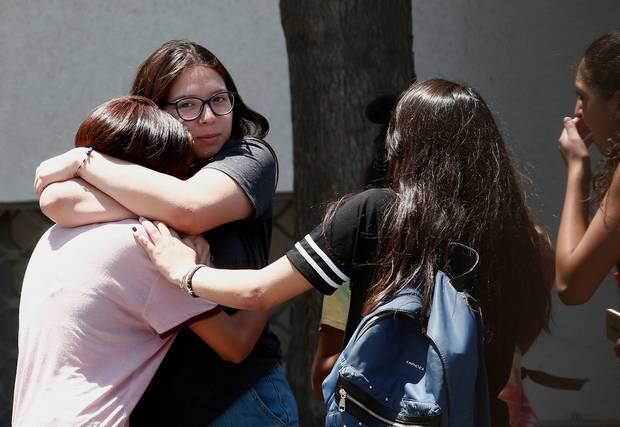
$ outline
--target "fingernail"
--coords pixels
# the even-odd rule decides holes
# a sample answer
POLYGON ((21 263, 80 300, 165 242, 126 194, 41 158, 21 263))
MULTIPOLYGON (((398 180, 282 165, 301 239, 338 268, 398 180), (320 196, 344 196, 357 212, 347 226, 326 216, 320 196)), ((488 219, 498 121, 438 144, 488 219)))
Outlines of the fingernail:
POLYGON ((137 232, 137 228, 134 226, 132 226, 132 228, 133 232, 137 232))
POLYGON ((563 120, 565 122, 569 121, 572 119, 569 117, 564 117, 563 120))

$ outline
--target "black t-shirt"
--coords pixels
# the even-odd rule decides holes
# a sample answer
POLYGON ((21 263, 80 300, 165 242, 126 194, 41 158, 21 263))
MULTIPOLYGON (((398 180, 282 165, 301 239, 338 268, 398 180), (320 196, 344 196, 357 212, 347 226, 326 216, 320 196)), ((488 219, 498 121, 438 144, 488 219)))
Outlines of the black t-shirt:
POLYGON ((362 309, 365 302, 368 289, 373 282, 375 272, 377 253, 378 234, 385 209, 396 194, 389 189, 369 189, 347 199, 338 206, 330 220, 318 226, 287 253, 287 257, 309 282, 324 294, 331 294, 343 284, 350 281, 351 301, 346 330, 346 340, 349 339, 362 318, 362 309))
MULTIPOLYGON (((351 302, 345 336, 345 343, 349 340, 362 318, 362 310, 367 297, 369 287, 374 283, 374 275, 377 264, 378 234, 386 209, 395 196, 393 191, 386 189, 369 189, 347 199, 339 205, 330 219, 317 227, 287 252, 288 259, 301 274, 318 290, 324 294, 333 294, 343 283, 350 282, 351 302)), ((497 395, 508 379, 515 343, 510 337, 500 340, 496 339, 493 346, 487 346, 487 352, 485 356, 491 394, 497 395)), ((496 398, 491 398, 492 426, 508 426, 507 406, 496 398)))
MULTIPOLYGON (((221 414, 263 376, 270 372, 281 360, 281 352, 279 340, 267 327, 252 352, 244 362, 236 364, 225 361, 189 329, 180 331, 172 346, 131 416, 130 422, 131 426, 204 426, 221 414)), ((226 173, 242 188, 254 206, 256 215, 252 218, 222 225, 204 234, 208 242, 217 268, 261 268, 267 264, 271 238, 273 196, 275 188, 276 165, 270 150, 264 145, 254 139, 230 140, 206 167, 226 173)), ((226 309, 230 313, 236 310, 226 309)))

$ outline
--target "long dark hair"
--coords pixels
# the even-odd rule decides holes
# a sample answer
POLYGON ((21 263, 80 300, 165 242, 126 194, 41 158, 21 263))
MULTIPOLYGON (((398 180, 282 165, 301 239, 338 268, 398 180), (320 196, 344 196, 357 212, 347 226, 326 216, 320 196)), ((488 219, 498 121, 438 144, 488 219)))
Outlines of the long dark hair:
POLYGON ((485 337, 488 343, 499 332, 514 345, 515 341, 538 332, 548 324, 550 299, 541 259, 540 240, 525 202, 523 192, 505 146, 490 110, 478 93, 472 88, 444 80, 436 79, 413 84, 401 95, 391 119, 386 140, 389 185, 397 196, 385 215, 379 236, 378 263, 374 284, 370 290, 364 311, 369 310, 420 275, 425 287, 423 313, 427 311, 432 296, 435 272, 447 262, 450 242, 457 242, 475 249, 481 256, 474 293, 480 303, 485 323, 485 337))
MULTIPOLYGON (((188 68, 200 65, 205 66, 217 72, 224 80, 227 90, 238 93, 237 88, 230 74, 222 63, 214 54, 204 47, 194 42, 187 40, 172 40, 165 43, 150 55, 140 66, 131 89, 131 94, 143 96, 153 100, 161 109, 167 101, 167 98, 171 85, 180 74, 188 68)), ((247 106, 241 96, 236 96, 233 114, 232 137, 242 138, 247 136, 261 139, 265 138, 269 130, 269 123, 265 117, 247 106)))
POLYGON ((98 106, 82 123, 75 135, 75 147, 91 146, 98 152, 141 165, 157 171, 181 178, 187 177, 190 171, 192 153, 189 134, 182 124, 169 114, 163 111, 151 100, 138 96, 126 96, 108 101, 98 106))
MULTIPOLYGON (((598 90, 604 99, 608 99, 620 89, 620 32, 609 32, 595 40, 585 51, 581 64, 581 70, 584 80, 598 90)), ((613 175, 620 161, 620 133, 618 133, 610 136, 611 141, 609 150, 602 161, 594 181, 594 202, 600 202, 608 189, 613 175)), ((620 131, 620 118, 616 118, 616 130, 620 131)))

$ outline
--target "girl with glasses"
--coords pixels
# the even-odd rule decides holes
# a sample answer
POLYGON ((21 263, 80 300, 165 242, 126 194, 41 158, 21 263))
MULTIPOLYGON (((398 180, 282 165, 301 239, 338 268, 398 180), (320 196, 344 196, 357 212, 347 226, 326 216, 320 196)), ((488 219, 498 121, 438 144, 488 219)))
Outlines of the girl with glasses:
MULTIPOLYGON (((225 268, 261 268, 267 264, 271 234, 272 204, 277 178, 277 163, 274 153, 264 139, 270 126, 264 117, 247 106, 239 95, 233 79, 218 58, 201 45, 185 40, 169 41, 152 53, 140 67, 130 93, 145 96, 182 122, 191 135, 194 162, 191 177, 183 180, 93 151, 76 175, 77 165, 84 159, 86 148, 79 148, 43 162, 37 170, 35 185, 43 212, 58 224, 71 226, 143 216, 162 221, 182 232, 190 234, 203 233, 210 242, 215 265, 225 268)), ((280 344, 276 336, 266 327, 252 353, 240 364, 227 362, 188 329, 181 331, 133 414, 131 421, 132 426, 149 425, 295 425, 297 421, 296 405, 282 369, 280 344)), ((264 311, 262 322, 267 322, 268 313, 264 311)))

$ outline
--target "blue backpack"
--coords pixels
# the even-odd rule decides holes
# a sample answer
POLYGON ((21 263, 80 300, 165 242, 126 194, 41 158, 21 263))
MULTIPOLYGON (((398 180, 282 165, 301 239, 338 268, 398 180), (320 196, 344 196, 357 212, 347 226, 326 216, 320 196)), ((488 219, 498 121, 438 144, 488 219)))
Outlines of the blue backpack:
POLYGON ((472 249, 453 243, 468 253, 471 267, 455 279, 442 271, 436 273, 434 291, 428 317, 424 323, 420 317, 422 302, 421 284, 417 281, 404 288, 390 300, 381 304, 363 318, 322 386, 324 398, 327 405, 326 426, 404 426, 481 427, 490 426, 489 397, 482 348, 482 327, 475 300, 465 290, 466 284, 475 278, 474 270, 478 262, 478 254, 472 249))

